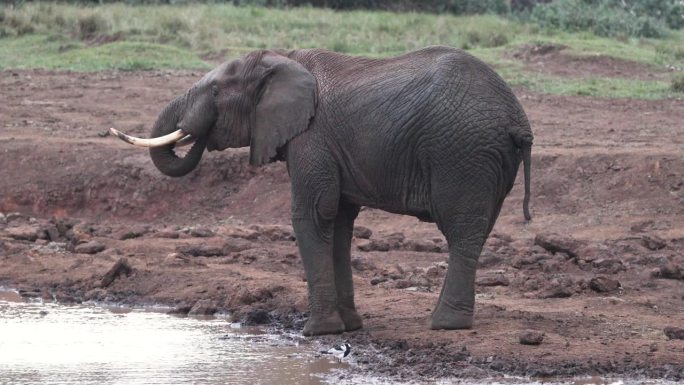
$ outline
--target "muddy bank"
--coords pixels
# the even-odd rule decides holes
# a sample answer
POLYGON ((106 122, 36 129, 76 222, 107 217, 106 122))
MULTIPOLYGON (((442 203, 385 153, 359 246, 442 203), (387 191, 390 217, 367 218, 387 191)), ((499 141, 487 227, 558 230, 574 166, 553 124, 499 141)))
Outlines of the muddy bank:
MULTIPOLYGON (((548 376, 607 374, 680 380, 684 377, 684 343, 677 328, 684 326, 684 131, 684 102, 680 100, 645 101, 549 96, 516 90, 534 128, 532 223, 524 224, 521 207, 522 193, 518 180, 479 261, 475 328, 465 331, 431 331, 426 328, 447 267, 446 244, 434 225, 368 208, 360 212, 352 250, 357 303, 365 325, 362 331, 315 339, 325 344, 347 339, 357 348, 353 357, 359 369, 408 379, 453 377, 482 378, 505 374, 548 376)), ((110 125, 135 134, 145 133, 164 104, 200 76, 189 72, 153 72, 80 74, 37 71, 3 72, 0 81, 6 101, 0 107, 0 223, 0 285, 17 287, 24 296, 69 302, 97 301, 139 305, 165 303, 180 313, 207 314, 224 311, 240 322, 300 330, 307 315, 306 284, 289 218, 289 181, 282 162, 258 169, 248 166, 245 149, 205 155, 198 170, 180 180, 162 177, 145 154, 104 135, 110 125)))
MULTIPOLYGON (((353 264, 358 305, 366 327, 360 332, 317 338, 325 344, 347 339, 356 347, 354 360, 362 370, 404 379, 449 377, 486 378, 505 374, 525 376, 560 376, 606 374, 678 380, 684 378, 684 343, 675 327, 681 327, 684 277, 683 239, 667 240, 648 234, 598 243, 553 234, 540 234, 531 240, 517 241, 507 234, 495 233, 488 242, 478 270, 476 325, 472 331, 427 331, 427 323, 446 271, 446 247, 440 237, 424 238, 400 232, 386 233, 359 226, 355 232, 353 264)), ((71 218, 40 220, 15 213, 0 217, 1 283, 15 285, 23 296, 70 303, 90 301, 134 305, 167 304, 175 314, 210 315, 218 312, 230 314, 232 321, 300 331, 306 318, 306 285, 292 229, 286 225, 135 226, 104 225, 71 218)))

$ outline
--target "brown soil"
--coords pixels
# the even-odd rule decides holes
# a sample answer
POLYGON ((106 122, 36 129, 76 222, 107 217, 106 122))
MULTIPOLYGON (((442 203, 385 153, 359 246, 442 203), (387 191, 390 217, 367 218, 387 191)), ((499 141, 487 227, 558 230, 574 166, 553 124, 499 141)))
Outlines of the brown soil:
POLYGON ((564 50, 568 47, 549 44, 524 45, 510 55, 524 62, 527 70, 534 72, 562 77, 575 78, 584 78, 588 77, 599 78, 609 77, 645 80, 670 80, 671 72, 665 67, 657 67, 642 63, 602 55, 580 56, 569 54, 564 50))
MULTIPOLYGON (((533 222, 523 223, 521 186, 518 182, 504 207, 480 261, 475 327, 466 331, 429 331, 426 325, 437 298, 446 265, 445 243, 434 225, 372 209, 362 211, 357 224, 373 231, 369 241, 360 229, 353 250, 357 304, 366 324, 362 331, 318 339, 325 343, 347 339, 352 342, 357 369, 412 379, 449 376, 478 377, 506 374, 553 376, 608 373, 684 380, 684 340, 667 338, 664 328, 684 326, 684 102, 680 100, 641 101, 552 96, 515 90, 531 120, 536 139, 533 151, 533 222), (518 339, 525 330, 543 333, 541 345, 522 345, 518 339)), ((164 104, 195 81, 201 74, 186 72, 114 72, 90 74, 21 71, 0 73, 0 213, 0 284, 20 288, 22 294, 67 302, 100 301, 139 305, 158 303, 174 305, 183 314, 201 300, 193 314, 225 310, 244 322, 300 329, 306 314, 306 283, 289 222, 289 181, 282 162, 257 169, 248 166, 245 149, 207 154, 196 172, 179 180, 160 176, 144 152, 104 135, 110 125, 135 134, 145 133, 164 104), (121 269, 106 275, 121 257, 127 261, 121 269)))

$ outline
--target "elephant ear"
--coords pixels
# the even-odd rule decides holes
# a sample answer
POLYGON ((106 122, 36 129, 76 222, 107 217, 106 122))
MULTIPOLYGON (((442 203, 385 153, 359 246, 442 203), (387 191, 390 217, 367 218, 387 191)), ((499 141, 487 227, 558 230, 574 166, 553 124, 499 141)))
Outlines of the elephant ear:
POLYGON ((277 149, 308 128, 309 124, 315 113, 316 103, 316 81, 313 75, 299 63, 295 61, 282 56, 265 56, 261 61, 268 69, 268 76, 261 90, 261 96, 257 103, 255 114, 255 124, 252 131, 250 147, 250 165, 261 165, 272 161, 277 156, 277 149))

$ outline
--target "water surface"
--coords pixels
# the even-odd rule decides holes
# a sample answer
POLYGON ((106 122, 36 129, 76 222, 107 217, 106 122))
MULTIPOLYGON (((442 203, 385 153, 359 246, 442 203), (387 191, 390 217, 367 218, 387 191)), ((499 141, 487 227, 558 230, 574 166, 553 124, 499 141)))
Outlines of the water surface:
POLYGON ((335 369, 346 368, 347 364, 311 355, 312 346, 299 346, 297 339, 262 333, 254 329, 236 328, 225 320, 204 320, 174 317, 160 313, 138 310, 113 312, 105 308, 92 306, 66 306, 53 304, 24 302, 16 293, 6 292, 0 295, 0 384, 259 384, 320 384, 328 382, 322 377, 335 369))

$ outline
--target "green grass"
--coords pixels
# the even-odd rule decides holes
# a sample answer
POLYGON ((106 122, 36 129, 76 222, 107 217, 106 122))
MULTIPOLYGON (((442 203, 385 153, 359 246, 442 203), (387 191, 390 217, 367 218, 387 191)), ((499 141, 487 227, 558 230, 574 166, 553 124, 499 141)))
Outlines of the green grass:
POLYGON ((89 47, 77 41, 40 35, 29 35, 10 39, 0 39, 0 68, 25 69, 37 68, 54 69, 63 69, 77 71, 93 71, 117 69, 122 70, 145 70, 163 68, 198 68, 207 69, 211 67, 191 52, 170 46, 151 43, 121 41, 99 46, 89 47))
POLYGON ((657 98, 677 96, 668 82, 607 78, 569 79, 527 72, 522 63, 509 55, 523 44, 548 43, 568 46, 564 53, 581 56, 604 55, 660 67, 667 65, 684 68, 684 32, 678 32, 665 39, 630 39, 622 41, 597 37, 591 34, 540 31, 538 27, 493 15, 459 17, 450 15, 356 11, 342 12, 313 8, 277 9, 223 5, 154 6, 132 6, 118 4, 90 7, 48 3, 28 3, 16 8, 0 7, 0 68, 38 68, 92 71, 115 69, 132 70, 166 68, 206 69, 212 66, 200 57, 233 58, 255 49, 268 48, 298 48, 321 47, 344 53, 381 57, 393 55, 430 45, 442 44, 466 49, 496 67, 503 77, 512 84, 547 93, 607 97, 657 98))

